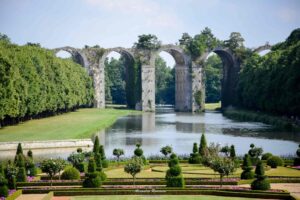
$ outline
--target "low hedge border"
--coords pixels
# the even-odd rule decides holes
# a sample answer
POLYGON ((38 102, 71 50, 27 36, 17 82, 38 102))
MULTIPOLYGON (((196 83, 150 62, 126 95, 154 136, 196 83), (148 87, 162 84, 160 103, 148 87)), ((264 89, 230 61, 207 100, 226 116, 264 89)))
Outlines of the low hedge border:
MULTIPOLYGON (((168 160, 149 160, 149 162, 148 160, 149 164, 166 164, 168 160)), ((188 163, 188 160, 179 160, 179 163, 188 163)))
MULTIPOLYGON (((17 187, 21 187, 38 186, 51 186, 51 182, 50 181, 48 182, 17 182, 17 187)), ((69 181, 67 182, 54 182, 53 181, 52 186, 67 186, 82 185, 82 181, 69 181)))
MULTIPOLYGON (((290 178, 282 179, 272 178, 268 178, 269 182, 272 183, 300 183, 300 179, 298 177, 297 179, 295 178, 296 179, 290 178)), ((237 182, 237 185, 247 184, 251 184, 255 179, 250 179, 248 180, 241 180, 237 182)))
POLYGON ((213 195, 219 196, 242 197, 254 198, 273 199, 293 199, 290 194, 286 192, 278 193, 271 192, 251 191, 234 191, 218 190, 204 189, 199 190, 176 189, 178 188, 170 190, 169 189, 159 190, 122 190, 107 190, 103 191, 99 190, 85 190, 62 191, 64 190, 58 191, 54 191, 54 196, 69 196, 92 195, 213 195))
POLYGON ((22 196, 22 190, 16 190, 15 192, 6 198, 6 200, 14 200, 20 196, 21 194, 22 196))

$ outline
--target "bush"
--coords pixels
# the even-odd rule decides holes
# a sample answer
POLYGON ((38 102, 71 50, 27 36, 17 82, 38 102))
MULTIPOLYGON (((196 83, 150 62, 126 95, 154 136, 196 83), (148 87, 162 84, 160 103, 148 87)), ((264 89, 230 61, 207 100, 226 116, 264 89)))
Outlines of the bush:
POLYGON ((84 172, 84 163, 82 162, 80 163, 79 163, 74 167, 80 172, 84 172))
POLYGON ((299 158, 295 158, 294 161, 293 165, 296 166, 300 166, 300 158, 298 157, 299 158))
POLYGON ((168 166, 171 167, 172 167, 179 164, 179 161, 177 157, 173 159, 172 159, 168 162, 168 166))
POLYGON ((134 150, 134 154, 139 157, 143 155, 143 150, 139 148, 138 148, 134 150))
POLYGON ((200 164, 202 160, 201 159, 201 155, 200 157, 199 153, 194 153, 190 154, 190 159, 189 157, 188 163, 193 164, 200 164))
POLYGON ((79 180, 80 178, 80 172, 78 171, 79 170, 73 167, 67 167, 64 171, 61 176, 61 179, 66 180, 79 180))
POLYGON ((7 197, 9 193, 8 192, 8 187, 6 185, 2 185, 1 187, 0 185, 0 197, 7 197))
POLYGON ((107 179, 107 175, 103 172, 98 172, 99 176, 102 181, 105 181, 107 179))
POLYGON ((261 160, 267 160, 274 155, 271 153, 265 153, 264 155, 263 153, 261 160))
POLYGON ((267 165, 268 165, 272 168, 277 168, 277 166, 281 166, 283 165, 283 161, 280 157, 276 156, 274 156, 270 157, 267 161, 267 165))
POLYGON ((26 172, 24 167, 20 167, 18 170, 16 179, 18 183, 19 182, 26 182, 27 180, 26 172))
POLYGON ((103 160, 102 161, 102 166, 103 168, 107 168, 109 165, 109 161, 105 159, 103 160))
POLYGON ((251 184, 251 189, 254 190, 266 190, 270 189, 270 184, 268 180, 269 179, 258 179, 254 180, 251 184))
POLYGON ((246 170, 242 172, 241 175, 241 179, 247 180, 248 179, 253 179, 255 175, 253 171, 249 170, 251 171, 246 171, 246 170))
POLYGON ((174 166, 169 169, 170 171, 170 175, 173 176, 177 176, 181 174, 181 167, 178 165, 176 165, 174 166))
POLYGON ((16 189, 16 177, 15 176, 11 176, 9 177, 8 178, 8 188, 11 189, 16 189))
POLYGON ((182 175, 178 175, 180 176, 171 177, 173 176, 169 177, 167 177, 166 180, 166 186, 169 187, 181 187, 181 188, 185 187, 185 183, 183 178, 182 175))
POLYGON ((96 188, 101 186, 102 182, 101 183, 101 178, 99 177, 99 173, 97 172, 93 172, 91 173, 86 173, 86 177, 84 181, 83 182, 83 187, 88 188, 96 188))

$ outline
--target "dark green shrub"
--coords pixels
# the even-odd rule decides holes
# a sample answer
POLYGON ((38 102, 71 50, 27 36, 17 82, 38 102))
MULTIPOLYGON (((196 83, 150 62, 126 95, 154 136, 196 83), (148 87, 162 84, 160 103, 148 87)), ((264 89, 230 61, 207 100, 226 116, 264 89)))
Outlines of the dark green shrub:
POLYGON ((74 167, 80 171, 78 172, 84 172, 84 163, 82 162, 80 163, 79 163, 74 167))
POLYGON ((79 170, 73 167, 67 167, 63 172, 61 176, 61 179, 66 180, 79 180, 80 178, 80 172, 78 171, 79 170))
POLYGON ((1 187, 0 185, 0 197, 7 197, 9 193, 8 191, 8 187, 6 185, 2 185, 1 187))
POLYGON ((102 160, 102 166, 103 168, 107 168, 109 165, 109 161, 105 159, 106 160, 102 160))
POLYGON ((96 135, 93 148, 93 152, 95 153, 99 153, 100 149, 99 137, 97 136, 96 135))
POLYGON ((26 175, 32 176, 35 176, 37 174, 37 170, 33 161, 32 158, 28 157, 26 160, 26 172, 30 172, 26 175))
POLYGON ((96 170, 96 166, 95 162, 93 158, 90 158, 88 164, 88 172, 91 173, 95 172, 96 170))
POLYGON ((11 189, 16 189, 16 178, 13 174, 13 176, 8 177, 8 188, 11 189))
POLYGON ((83 182, 83 187, 88 188, 95 188, 100 187, 102 183, 101 180, 101 179, 98 172, 94 172, 92 173, 86 173, 85 178, 85 180, 83 182))
POLYGON ((98 172, 99 176, 102 181, 105 181, 107 179, 107 175, 103 172, 98 172))
POLYGON ((256 166, 255 173, 256 180, 254 180, 251 184, 251 189, 254 190, 266 190, 270 189, 270 183, 265 175, 263 163, 260 160, 256 166))
POLYGON ((139 157, 143 155, 143 150, 139 148, 138 148, 134 150, 134 154, 139 157))
POLYGON ((294 161, 294 166, 300 166, 300 144, 299 147, 296 152, 296 155, 299 156, 295 158, 294 161))
POLYGON ((15 160, 17 161, 15 162, 17 167, 25 167, 25 158, 23 154, 20 154, 16 155, 15 160))
POLYGON ((94 153, 94 157, 96 165, 96 171, 100 171, 98 172, 102 171, 102 159, 100 153, 94 153))
POLYGON ((296 152, 297 156, 300 157, 300 145, 297 147, 299 147, 296 152))
POLYGON ((76 152, 77 150, 77 153, 82 153, 83 152, 82 148, 77 148, 76 152))
POLYGON ((17 182, 26 182, 27 180, 26 172, 24 167, 20 167, 18 170, 16 178, 17 182))
POLYGON ((243 171, 241 174, 241 179, 253 179, 254 177, 254 172, 252 171, 252 167, 253 168, 251 163, 249 154, 245 154, 244 158, 243 159, 243 163, 242 167, 243 171))
POLYGON ((193 164, 200 164, 202 160, 201 159, 201 155, 200 157, 199 153, 191 153, 189 158, 188 163, 193 164))
POLYGON ((167 177, 166 180, 166 186, 169 187, 179 187, 184 188, 185 186, 185 182, 183 177, 182 176, 181 174, 180 176, 172 177, 167 177))
POLYGON ((30 150, 28 150, 27 155, 29 158, 33 159, 33 152, 30 150))
POLYGON ((283 161, 280 157, 276 156, 274 156, 270 157, 267 161, 267 165, 268 165, 272 168, 277 168, 277 166, 283 166, 283 161))
POLYGON ((206 139, 204 134, 202 134, 201 137, 199 149, 199 153, 201 156, 205 156, 206 154, 207 148, 207 144, 206 139))
POLYGON ((181 174, 181 167, 178 165, 176 165, 174 166, 169 169, 170 171, 170 175, 173 176, 177 176, 181 174))
POLYGON ((232 159, 236 158, 235 146, 233 145, 231 145, 230 150, 230 156, 232 159))
POLYGON ((266 153, 264 154, 263 154, 261 159, 263 160, 267 160, 274 155, 271 153, 266 153))

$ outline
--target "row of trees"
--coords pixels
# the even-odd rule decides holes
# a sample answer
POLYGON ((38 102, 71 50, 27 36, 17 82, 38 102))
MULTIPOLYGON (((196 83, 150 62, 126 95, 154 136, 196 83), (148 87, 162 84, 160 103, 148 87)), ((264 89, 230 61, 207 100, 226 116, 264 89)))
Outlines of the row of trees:
POLYGON ((81 107, 91 106, 93 102, 93 97, 94 93, 92 80, 81 66, 68 59, 63 59, 57 58, 53 52, 40 47, 37 45, 28 44, 23 46, 19 46, 11 43, 7 37, 0 35, 0 126, 17 123, 24 120, 32 118, 37 118, 52 115, 61 112, 69 111, 81 107))
POLYGON ((264 56, 259 56, 258 54, 254 54, 244 61, 240 75, 238 87, 239 99, 241 106, 251 109, 269 112, 282 115, 297 116, 299 117, 300 111, 300 60, 298 59, 300 56, 300 29, 295 29, 285 41, 274 46, 270 52, 264 56))

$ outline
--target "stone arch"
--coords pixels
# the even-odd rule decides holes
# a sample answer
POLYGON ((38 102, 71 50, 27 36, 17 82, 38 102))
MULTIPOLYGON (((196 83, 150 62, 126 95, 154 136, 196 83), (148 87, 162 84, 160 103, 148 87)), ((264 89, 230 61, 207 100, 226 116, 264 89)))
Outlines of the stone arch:
POLYGON ((87 69, 88 71, 89 69, 89 64, 87 58, 85 54, 79 50, 72 47, 66 46, 67 47, 63 47, 54 49, 55 54, 59 52, 60 51, 65 51, 71 54, 72 58, 74 61, 75 62, 79 64, 83 67, 87 69))
MULTIPOLYGON (((236 89, 237 85, 238 78, 238 74, 240 70, 240 65, 238 61, 235 57, 233 53, 230 49, 219 47, 217 47, 211 51, 204 54, 200 59, 204 61, 211 52, 215 53, 220 57, 222 61, 223 75, 221 82, 221 108, 225 108, 231 105, 235 105, 235 102, 237 95, 236 89)), ((203 89, 205 87, 204 83, 203 85, 203 89)), ((204 98, 203 102, 204 100, 205 102, 205 96, 204 98)))
POLYGON ((267 41, 267 43, 263 45, 253 49, 253 52, 258 53, 259 53, 266 50, 271 50, 272 46, 273 45, 270 45, 267 41))
POLYGON ((105 60, 110 53, 112 52, 116 52, 120 54, 125 58, 126 72, 126 81, 130 80, 129 74, 128 71, 128 66, 130 66, 134 64, 134 54, 130 51, 132 50, 120 47, 115 47, 117 48, 111 48, 107 49, 106 48, 104 53, 99 60, 99 64, 97 69, 95 69, 94 73, 94 77, 95 97, 95 101, 94 103, 96 108, 105 108, 105 60))
MULTIPOLYGON (((190 66, 191 60, 189 56, 185 53, 183 49, 178 46, 174 45, 162 45, 158 50, 153 53, 151 57, 150 64, 154 69, 154 77, 155 75, 155 60, 161 51, 162 52, 166 52, 168 53, 174 58, 175 62, 175 110, 178 111, 191 111, 192 109, 192 103, 191 105, 192 97, 191 85, 190 66)), ((155 99, 155 77, 154 80, 153 91, 154 101, 155 99)))

